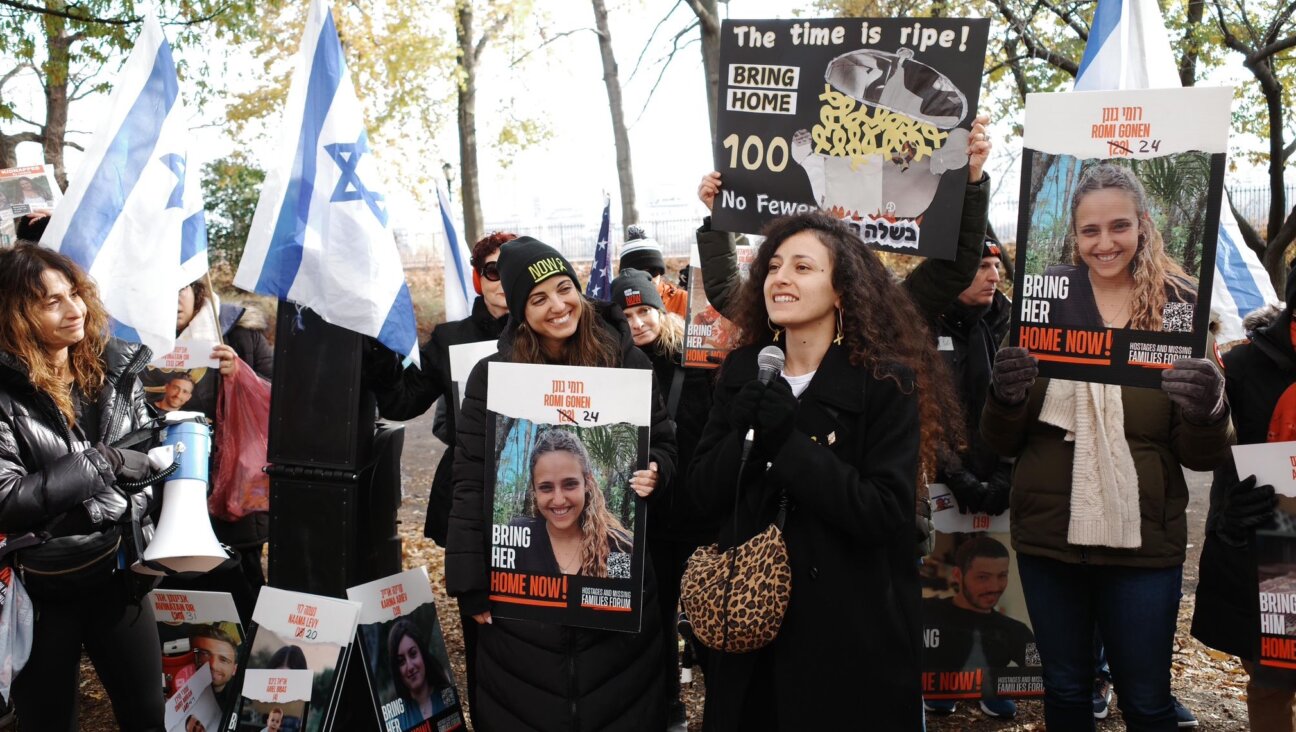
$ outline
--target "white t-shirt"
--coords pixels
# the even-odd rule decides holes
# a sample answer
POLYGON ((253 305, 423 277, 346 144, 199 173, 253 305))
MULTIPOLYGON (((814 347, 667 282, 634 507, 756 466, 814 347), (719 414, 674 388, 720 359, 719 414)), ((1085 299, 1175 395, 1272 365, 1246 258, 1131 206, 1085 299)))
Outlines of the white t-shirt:
POLYGON ((796 376, 791 376, 785 373, 781 374, 791 387, 793 394, 799 399, 813 378, 816 372, 811 372, 804 375, 796 376))

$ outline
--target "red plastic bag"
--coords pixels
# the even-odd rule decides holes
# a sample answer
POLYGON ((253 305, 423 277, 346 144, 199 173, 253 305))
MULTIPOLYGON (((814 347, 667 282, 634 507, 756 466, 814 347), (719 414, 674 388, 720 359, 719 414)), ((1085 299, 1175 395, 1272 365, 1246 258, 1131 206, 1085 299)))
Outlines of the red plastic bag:
POLYGON ((269 382, 257 375, 242 359, 236 358, 236 372, 223 378, 218 399, 215 430, 214 486, 208 500, 209 511, 212 516, 227 521, 235 521, 249 514, 269 510, 269 477, 262 471, 266 464, 271 389, 269 382))

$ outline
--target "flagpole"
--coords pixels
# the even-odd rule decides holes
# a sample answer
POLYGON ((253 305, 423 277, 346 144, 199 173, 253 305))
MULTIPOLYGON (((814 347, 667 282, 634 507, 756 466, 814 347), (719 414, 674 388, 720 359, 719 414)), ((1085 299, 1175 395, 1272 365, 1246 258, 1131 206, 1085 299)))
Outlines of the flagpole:
POLYGON ((216 291, 210 276, 210 270, 204 273, 204 278, 208 291, 212 295, 208 302, 214 307, 208 308, 211 312, 215 325, 215 330, 218 340, 221 345, 226 345, 221 330, 220 316, 216 304, 216 291))

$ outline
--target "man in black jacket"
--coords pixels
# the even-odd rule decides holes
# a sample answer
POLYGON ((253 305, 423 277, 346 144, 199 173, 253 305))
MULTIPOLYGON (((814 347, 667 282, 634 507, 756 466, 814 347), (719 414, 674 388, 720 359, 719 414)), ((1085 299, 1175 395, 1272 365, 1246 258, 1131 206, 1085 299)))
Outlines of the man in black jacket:
MULTIPOLYGON (((1250 726, 1256 730, 1296 730, 1296 672, 1259 666, 1260 616, 1255 529, 1273 523, 1277 500, 1272 486, 1258 485, 1254 476, 1231 462, 1216 470, 1212 486, 1191 633, 1205 645, 1239 657, 1248 673, 1247 702, 1250 726)), ((1286 307, 1272 306, 1253 313, 1244 321, 1250 340, 1228 351, 1223 359, 1227 393, 1239 445, 1296 440, 1296 351, 1293 347, 1293 311, 1296 307, 1296 265, 1287 274, 1286 307)), ((1293 500, 1286 497, 1278 511, 1291 517, 1293 500)))

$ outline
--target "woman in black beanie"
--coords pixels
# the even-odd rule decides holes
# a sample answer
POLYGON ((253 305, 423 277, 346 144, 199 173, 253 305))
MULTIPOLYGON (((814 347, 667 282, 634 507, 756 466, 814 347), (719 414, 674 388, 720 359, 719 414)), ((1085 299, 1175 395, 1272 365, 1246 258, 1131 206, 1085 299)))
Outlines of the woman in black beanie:
MULTIPOLYGON (((552 247, 526 236, 502 245, 498 266, 511 317, 499 341, 499 353, 479 363, 468 378, 458 429, 446 562, 447 590, 459 600, 460 611, 480 623, 476 662, 476 706, 472 717, 477 730, 661 730, 665 725, 662 687, 661 624, 651 566, 645 573, 644 611, 640 633, 624 633, 491 618, 488 596, 489 506, 484 505, 483 490, 486 473, 486 402, 490 361, 651 369, 652 363, 636 348, 621 308, 585 300, 570 263, 552 247)), ((630 485, 640 497, 658 503, 658 486, 668 486, 673 476, 676 452, 674 429, 654 383, 649 470, 635 472, 630 485)))

